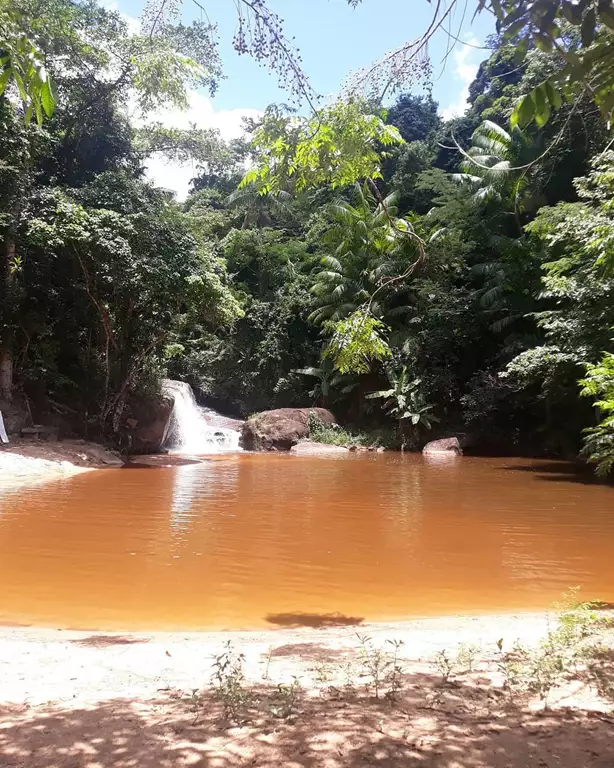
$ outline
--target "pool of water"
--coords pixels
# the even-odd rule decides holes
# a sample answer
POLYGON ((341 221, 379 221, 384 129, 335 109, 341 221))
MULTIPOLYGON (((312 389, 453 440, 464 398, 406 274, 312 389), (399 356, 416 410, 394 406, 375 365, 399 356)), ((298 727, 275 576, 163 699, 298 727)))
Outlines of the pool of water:
POLYGON ((92 629, 145 630, 246 628, 343 623, 427 615, 542 609, 569 587, 579 585, 585 598, 614 601, 614 487, 600 485, 568 465, 517 459, 439 458, 394 454, 346 454, 330 457, 297 457, 288 455, 240 454, 215 457, 201 464, 163 468, 109 469, 0 495, 0 622, 92 629))

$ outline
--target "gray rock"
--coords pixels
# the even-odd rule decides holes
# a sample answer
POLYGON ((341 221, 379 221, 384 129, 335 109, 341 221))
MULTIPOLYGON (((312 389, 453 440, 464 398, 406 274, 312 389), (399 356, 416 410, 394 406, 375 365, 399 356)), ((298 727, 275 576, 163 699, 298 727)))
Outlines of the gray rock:
POLYGON ((161 451, 168 433, 173 407, 173 401, 170 397, 162 396, 141 401, 131 402, 130 415, 125 421, 130 448, 130 453, 139 454, 148 454, 157 453, 161 451))
POLYGON ((427 455, 447 453, 448 454, 462 455, 463 451, 459 439, 456 437, 450 437, 429 442, 423 448, 422 453, 427 455))
POLYGON ((123 466, 124 462, 117 453, 106 450, 103 446, 90 446, 87 452, 89 458, 95 462, 106 465, 118 467, 123 466))
POLYGON ((349 451, 347 447, 343 446, 323 444, 307 440, 303 440, 291 448, 291 453, 298 455, 320 455, 331 454, 348 453, 349 451))
POLYGON ((336 423, 336 419, 330 411, 320 408, 287 408, 262 412, 251 418, 242 427, 242 442, 244 450, 261 451, 288 451, 300 441, 309 436, 309 416, 312 412, 322 423, 331 425, 336 423))

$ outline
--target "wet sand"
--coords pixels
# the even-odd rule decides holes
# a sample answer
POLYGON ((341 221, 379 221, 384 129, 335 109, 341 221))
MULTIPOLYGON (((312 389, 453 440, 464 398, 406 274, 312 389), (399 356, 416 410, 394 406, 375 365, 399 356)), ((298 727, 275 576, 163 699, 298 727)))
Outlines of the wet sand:
POLYGON ((510 649, 517 638, 526 646, 538 643, 556 617, 537 614, 426 619, 390 624, 245 632, 120 634, 4 627, 0 631, 0 713, 0 765, 33 768, 110 768, 184 766, 365 766, 434 766, 445 768, 609 767, 614 749, 614 721, 609 714, 612 704, 579 676, 553 691, 548 712, 537 699, 510 699, 502 689, 503 680, 497 666, 499 639, 510 649), (245 687, 259 698, 258 708, 237 725, 226 718, 212 687, 213 660, 228 642, 244 657, 245 687), (374 647, 391 649, 390 641, 403 641, 399 655, 401 689, 395 701, 373 697, 358 635, 371 638, 374 647), (479 647, 472 673, 459 670, 444 684, 434 658, 444 648, 453 660, 461 642, 479 647), (301 687, 288 716, 281 718, 273 703, 279 700, 279 691, 287 690, 296 677, 301 687))

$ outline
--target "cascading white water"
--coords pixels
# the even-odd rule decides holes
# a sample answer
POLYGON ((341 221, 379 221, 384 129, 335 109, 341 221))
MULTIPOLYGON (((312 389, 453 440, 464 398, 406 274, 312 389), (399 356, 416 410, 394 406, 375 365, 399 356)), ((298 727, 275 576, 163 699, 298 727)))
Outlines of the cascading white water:
POLYGON ((240 433, 236 430, 221 426, 217 422, 223 418, 213 410, 198 406, 191 387, 186 383, 173 380, 164 380, 163 385, 164 392, 173 398, 174 404, 169 431, 164 446, 171 451, 187 454, 206 454, 239 451, 240 433))

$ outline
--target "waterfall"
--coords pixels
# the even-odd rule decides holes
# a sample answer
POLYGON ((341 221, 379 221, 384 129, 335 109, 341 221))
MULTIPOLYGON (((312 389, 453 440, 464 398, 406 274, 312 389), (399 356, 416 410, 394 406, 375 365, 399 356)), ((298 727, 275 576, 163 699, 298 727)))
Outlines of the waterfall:
POLYGON ((223 426, 220 422, 229 421, 211 409, 198 406, 191 387, 186 383, 169 379, 163 382, 163 392, 173 398, 174 403, 168 435, 164 446, 171 451, 186 454, 203 454, 220 453, 240 450, 239 445, 240 432, 227 426, 223 426))

